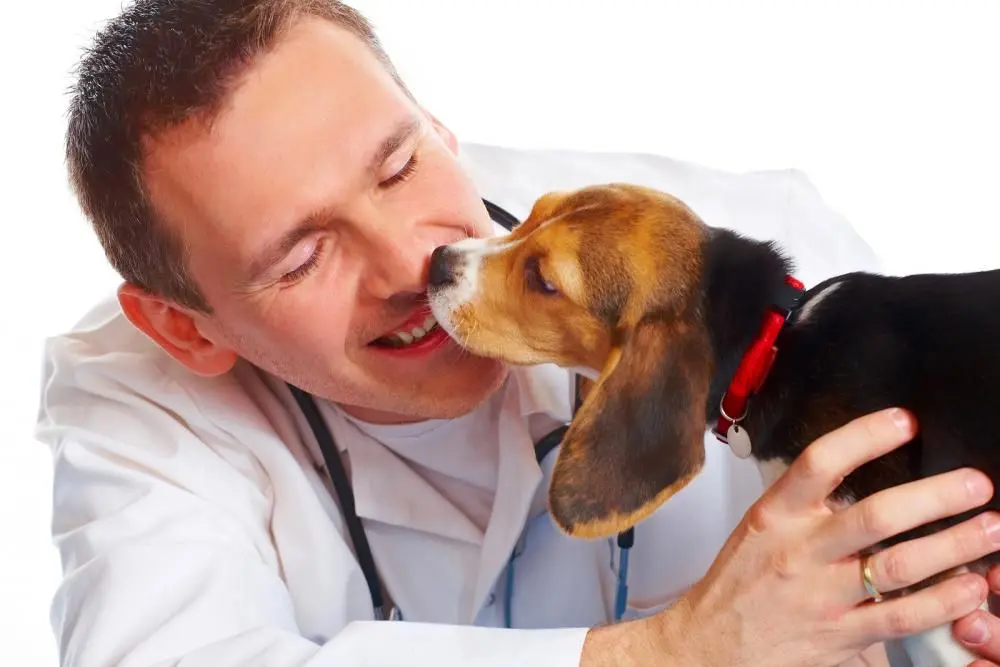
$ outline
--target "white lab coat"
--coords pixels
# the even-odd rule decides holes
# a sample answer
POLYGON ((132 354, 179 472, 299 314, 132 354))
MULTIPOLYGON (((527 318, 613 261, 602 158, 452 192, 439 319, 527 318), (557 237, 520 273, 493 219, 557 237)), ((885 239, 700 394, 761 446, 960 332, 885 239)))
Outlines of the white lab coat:
MULTIPOLYGON (((543 508, 551 457, 539 468, 525 416, 540 413, 560 422, 570 418, 570 375, 550 366, 516 370, 502 397, 500 458, 494 508, 484 535, 467 529, 454 510, 376 440, 359 435, 330 404, 320 408, 349 461, 358 510, 386 588, 405 616, 405 622, 373 622, 370 597, 306 424, 283 384, 242 363, 228 376, 208 379, 189 374, 131 327, 111 300, 92 311, 71 333, 51 339, 47 346, 38 436, 54 449, 54 534, 66 574, 53 602, 52 619, 64 664, 76 667, 170 665, 225 667, 231 665, 292 666, 431 665, 442 667, 531 664, 564 667, 577 666, 586 628, 611 620, 614 597, 613 549, 607 541, 572 540, 557 532, 543 508), (511 610, 515 630, 503 630, 504 567, 519 538, 525 547, 517 562, 511 610)), ((567 168, 566 154, 533 154, 472 146, 463 156, 484 195, 522 218, 540 191, 600 180, 632 180, 670 189, 693 202, 711 224, 728 226, 777 238, 816 262, 800 273, 809 283, 835 271, 870 267, 871 254, 848 226, 826 209, 800 176, 791 172, 736 177, 649 156, 574 156, 577 172, 567 168)), ((631 558, 629 617, 665 607, 701 576, 761 487, 755 470, 708 436, 705 472, 638 528, 631 558)))

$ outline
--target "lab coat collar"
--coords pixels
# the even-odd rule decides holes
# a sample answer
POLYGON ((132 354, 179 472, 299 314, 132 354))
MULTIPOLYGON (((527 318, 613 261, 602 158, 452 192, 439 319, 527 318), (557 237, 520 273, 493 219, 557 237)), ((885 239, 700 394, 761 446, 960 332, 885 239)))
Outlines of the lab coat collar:
POLYGON ((568 371, 549 365, 514 369, 512 373, 513 384, 506 397, 503 412, 506 418, 501 421, 499 475, 497 491, 493 510, 484 541, 474 601, 465 621, 471 623, 509 559, 529 519, 534 517, 544 509, 545 488, 541 483, 544 478, 543 471, 536 459, 534 442, 528 428, 528 417, 537 414, 544 414, 558 421, 568 422, 572 414, 573 386, 568 371))
MULTIPOLYGON (((571 372, 552 365, 534 367, 532 375, 532 381, 521 383, 520 388, 523 394, 522 403, 522 417, 525 421, 531 416, 537 414, 545 414, 554 421, 563 424, 569 424, 572 419, 576 396, 575 377, 571 372)), ((548 511, 548 484, 537 486, 530 504, 528 519, 534 519, 548 511)), ((539 463, 543 479, 550 480, 553 467, 559 451, 557 446, 539 463)), ((535 456, 533 442, 531 456, 535 456)))
POLYGON ((534 395, 529 391, 521 391, 529 382, 513 383, 505 398, 499 432, 499 465, 497 490, 480 557, 480 564, 471 606, 465 610, 467 622, 472 623, 501 571, 505 566, 521 534, 529 513, 530 506, 542 479, 542 472, 536 461, 534 447, 525 418, 533 407, 530 400, 534 395))
POLYGON ((357 513, 361 519, 419 531, 476 545, 482 545, 483 532, 393 452, 361 430, 338 410, 325 402, 320 409, 329 425, 348 469, 357 513))
MULTIPOLYGON (((573 394, 572 375, 556 366, 514 367, 503 387, 501 415, 499 426, 498 477, 492 512, 484 533, 389 450, 359 430, 337 410, 328 405, 320 406, 341 449, 349 459, 357 512, 361 518, 464 542, 479 551, 479 563, 471 596, 460 601, 456 622, 473 622, 506 564, 520 537, 527 520, 545 511, 544 472, 536 460, 534 444, 528 426, 528 417, 541 413, 563 424, 571 417, 573 394)), ((554 456, 550 456, 546 468, 550 468, 554 456)))
POLYGON ((560 422, 567 423, 571 420, 575 394, 574 376, 571 372, 553 365, 541 365, 537 366, 516 368, 511 374, 518 378, 518 390, 521 395, 520 406, 520 413, 523 418, 542 413, 560 422))
POLYGON ((322 401, 320 409, 332 431, 339 450, 346 454, 358 516, 364 519, 420 531, 485 547, 484 554, 509 542, 512 547, 526 518, 544 511, 544 503, 539 507, 539 485, 543 476, 536 459, 527 423, 528 416, 541 413, 561 422, 569 421, 572 408, 572 382, 569 372, 554 366, 514 367, 502 389, 504 393, 499 430, 498 473, 497 488, 490 520, 485 534, 392 452, 360 430, 336 408, 322 401))

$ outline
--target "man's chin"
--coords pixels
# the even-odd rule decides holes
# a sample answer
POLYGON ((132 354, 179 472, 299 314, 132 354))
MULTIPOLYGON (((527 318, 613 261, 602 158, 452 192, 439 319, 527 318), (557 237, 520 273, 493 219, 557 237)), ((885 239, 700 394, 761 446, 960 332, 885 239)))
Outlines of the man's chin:
POLYGON ((496 392, 502 386, 509 374, 509 368, 502 362, 491 358, 468 355, 461 372, 440 376, 441 383, 435 382, 429 383, 426 391, 421 393, 429 400, 425 411, 431 411, 435 413, 431 418, 455 418, 472 411, 496 392))
POLYGON ((469 391, 463 395, 451 395, 439 402, 439 415, 433 418, 444 419, 457 418, 472 411, 492 396, 502 387, 510 372, 506 365, 496 360, 480 358, 488 365, 479 377, 475 386, 469 387, 469 391))
POLYGON ((372 400, 365 406, 340 404, 345 412, 362 421, 373 423, 409 423, 433 419, 451 419, 460 417, 474 410, 497 391, 506 380, 510 369, 497 360, 471 356, 459 363, 462 368, 444 372, 418 383, 408 383, 402 379, 391 387, 386 387, 385 393, 378 397, 378 401, 372 400))

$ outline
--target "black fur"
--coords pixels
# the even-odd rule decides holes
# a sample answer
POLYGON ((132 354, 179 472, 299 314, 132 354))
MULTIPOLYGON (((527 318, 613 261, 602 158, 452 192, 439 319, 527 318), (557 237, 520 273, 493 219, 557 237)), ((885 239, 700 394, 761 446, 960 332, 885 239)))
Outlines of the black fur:
MULTIPOLYGON (((752 439, 754 459, 792 461, 810 442, 856 418, 887 407, 903 407, 915 414, 920 429, 917 438, 888 455, 864 465, 844 480, 834 497, 856 501, 888 487, 965 466, 976 468, 1000 482, 1000 270, 973 273, 900 277, 853 273, 832 278, 808 290, 779 338, 777 358, 760 392, 752 398, 744 425, 752 439), (802 312, 808 302, 834 282, 840 284, 803 321, 802 312)), ((720 399, 744 352, 757 333, 764 312, 792 266, 774 245, 750 240, 724 230, 713 230, 705 246, 703 309, 714 352, 715 372, 707 405, 707 424, 713 427, 718 417, 720 399)), ((883 546, 958 523, 981 509, 891 539, 883 546)), ((1000 493, 986 507, 1000 510, 1000 493)))

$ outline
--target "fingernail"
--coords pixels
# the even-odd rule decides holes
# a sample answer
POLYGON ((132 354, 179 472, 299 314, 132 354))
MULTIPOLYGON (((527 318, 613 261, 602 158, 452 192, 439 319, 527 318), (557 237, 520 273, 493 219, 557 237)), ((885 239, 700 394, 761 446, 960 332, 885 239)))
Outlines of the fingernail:
POLYGON ((981 601, 985 600, 988 593, 988 587, 984 579, 980 577, 970 577, 966 583, 968 592, 972 597, 981 602, 981 601))
POLYGON ((960 636, 965 643, 973 645, 980 645, 989 640, 989 629, 985 621, 981 618, 976 618, 972 623, 967 626, 960 636))
POLYGON ((910 419, 908 414, 903 409, 895 408, 890 411, 890 416, 893 422, 900 430, 905 431, 909 429, 910 425, 910 419))
POLYGON ((972 472, 967 475, 966 484, 971 497, 975 499, 987 499, 991 491, 991 482, 986 476, 977 472, 972 472))
POLYGON ((1000 544, 1000 517, 991 513, 989 514, 984 514, 982 519, 987 537, 990 542, 995 545, 1000 544))

